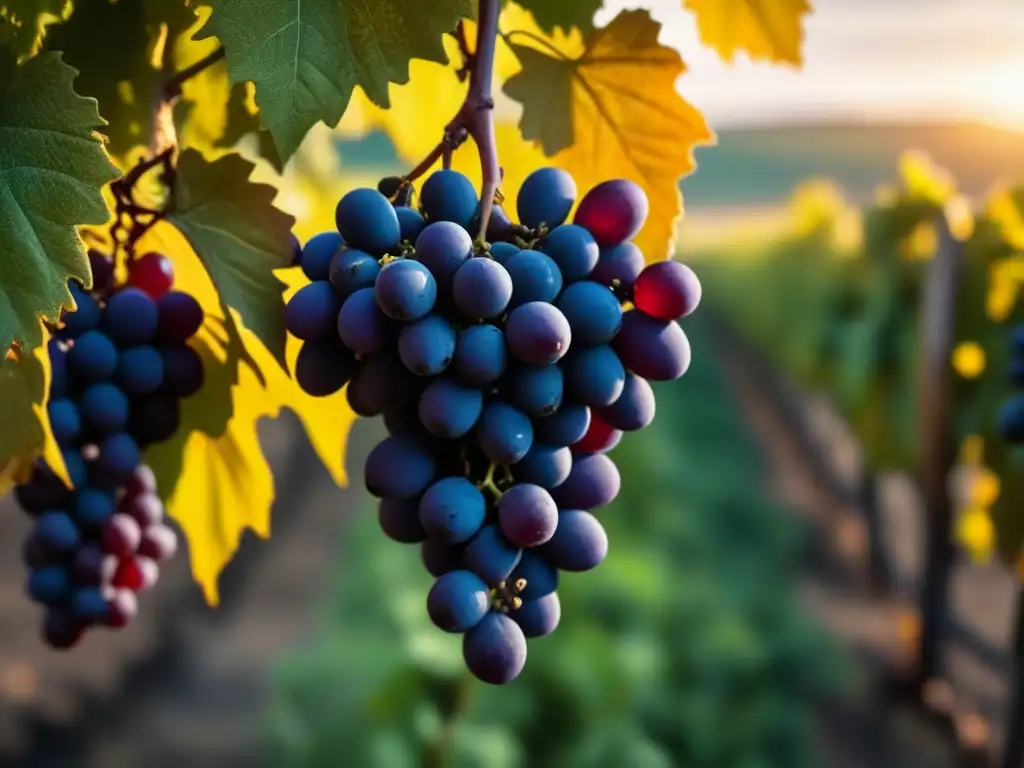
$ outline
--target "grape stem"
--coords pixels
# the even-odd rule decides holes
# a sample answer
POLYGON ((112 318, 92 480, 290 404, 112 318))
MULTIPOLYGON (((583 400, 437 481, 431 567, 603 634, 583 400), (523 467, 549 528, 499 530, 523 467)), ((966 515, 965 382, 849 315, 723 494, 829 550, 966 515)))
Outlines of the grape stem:
POLYGON ((468 71, 469 84, 466 96, 458 111, 445 127, 443 138, 415 168, 403 177, 409 183, 424 175, 438 160, 443 160, 447 168, 451 153, 471 137, 476 145, 480 159, 482 176, 480 225, 477 240, 484 240, 501 178, 501 170, 498 161, 494 126, 493 73, 501 0, 479 0, 478 24, 475 50, 470 53, 464 28, 461 22, 455 34, 463 57, 463 66, 459 71, 460 79, 465 79, 468 71))

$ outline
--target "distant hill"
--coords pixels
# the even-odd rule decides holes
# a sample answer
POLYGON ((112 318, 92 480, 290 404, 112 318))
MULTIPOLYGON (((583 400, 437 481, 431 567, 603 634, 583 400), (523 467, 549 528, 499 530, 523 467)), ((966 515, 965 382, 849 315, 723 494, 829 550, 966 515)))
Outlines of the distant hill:
MULTIPOLYGON (((794 125, 720 131, 718 146, 697 149, 698 171, 683 184, 688 207, 759 206, 777 204, 785 200, 800 181, 810 177, 827 177, 839 183, 854 202, 868 201, 877 184, 894 178, 898 158, 905 149, 916 148, 929 152, 939 164, 950 169, 957 177, 961 190, 972 196, 984 194, 997 180, 1024 181, 1024 132, 1016 132, 975 123, 845 123, 794 125)), ((390 141, 384 134, 374 132, 361 141, 339 141, 345 164, 355 167, 395 167, 398 161, 390 141)))

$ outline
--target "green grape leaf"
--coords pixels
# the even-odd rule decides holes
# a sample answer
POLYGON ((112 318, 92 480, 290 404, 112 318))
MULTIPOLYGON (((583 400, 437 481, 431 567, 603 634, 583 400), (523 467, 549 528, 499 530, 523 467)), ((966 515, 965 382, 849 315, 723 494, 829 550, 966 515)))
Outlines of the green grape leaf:
POLYGON ((250 182, 249 177, 255 166, 235 153, 209 162, 196 150, 185 150, 178 159, 173 211, 166 217, 188 240, 205 267, 225 304, 239 314, 246 327, 255 334, 281 365, 285 367, 284 283, 274 275, 273 270, 289 266, 292 259, 290 233, 295 219, 272 205, 277 191, 269 185, 250 182))
POLYGON ((76 71, 62 61, 59 54, 43 53, 18 65, 11 55, 0 53, 0 275, 0 350, 6 351, 15 342, 33 349, 42 342, 39 317, 56 324, 62 307, 74 307, 66 282, 71 277, 91 286, 91 276, 84 246, 75 225, 102 224, 109 216, 102 194, 102 187, 119 175, 94 131, 103 124, 94 100, 77 95, 72 86, 76 71))
POLYGON ((359 85, 376 105, 389 107, 389 84, 409 82, 409 63, 414 57, 447 64, 442 35, 454 30, 460 17, 470 17, 474 11, 471 0, 294 0, 212 0, 213 14, 199 34, 217 37, 226 48, 229 72, 233 82, 253 81, 264 126, 269 130, 285 162, 293 154, 310 128, 320 120, 334 127, 345 112, 355 87, 359 85))
POLYGON ((46 33, 48 25, 59 20, 68 4, 68 0, 5 0, 0 6, 0 49, 7 48, 18 58, 29 55, 36 51, 39 43, 46 33))
POLYGON ((97 99, 109 124, 102 131, 107 138, 111 154, 123 158, 136 145, 148 143, 154 101, 169 73, 164 72, 164 61, 154 62, 154 53, 171 48, 163 40, 162 24, 167 26, 166 39, 173 41, 194 23, 195 15, 183 2, 164 0, 139 0, 116 2, 94 0, 77 5, 67 21, 51 29, 44 44, 47 49, 63 51, 66 61, 80 71, 76 84, 82 93, 97 99))
POLYGON ((593 17, 602 6, 604 0, 560 0, 556 3, 549 0, 516 0, 517 4, 530 12, 533 16, 538 26, 549 34, 559 27, 567 32, 574 28, 578 28, 584 31, 593 29, 593 17))

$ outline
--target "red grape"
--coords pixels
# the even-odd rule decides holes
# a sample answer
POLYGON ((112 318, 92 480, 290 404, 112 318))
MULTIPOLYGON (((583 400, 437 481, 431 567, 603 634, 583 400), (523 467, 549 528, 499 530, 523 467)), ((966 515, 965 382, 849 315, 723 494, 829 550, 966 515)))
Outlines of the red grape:
POLYGON ((163 519, 164 511, 162 502, 155 494, 145 493, 129 500, 120 506, 120 510, 133 518, 143 530, 158 523, 163 519))
POLYGON ((141 590, 147 590, 153 587, 157 583, 159 576, 159 566, 157 562, 147 557, 138 556, 135 559, 136 564, 142 576, 142 581, 141 590))
POLYGON ((590 425, 587 432, 582 439, 571 446, 571 450, 576 454, 605 453, 617 446, 623 435, 622 431, 613 428, 602 418, 594 412, 591 416, 590 425))
POLYGON ((157 302, 158 310, 158 321, 157 340, 162 344, 182 344, 195 334, 203 323, 204 315, 203 309, 197 300, 189 294, 179 291, 170 291, 161 297, 157 302))
POLYGON ((174 281, 173 263, 164 255, 154 252, 150 252, 129 264, 129 273, 128 280, 129 284, 143 291, 154 299, 158 299, 165 295, 172 288, 174 281))
POLYGON ((695 273, 688 267, 676 261, 665 261, 652 264, 646 267, 637 279, 634 286, 633 302, 636 307, 649 316, 663 320, 677 320, 693 312, 700 302, 702 291, 700 282, 695 273))
POLYGON ((601 248, 614 246, 631 239, 641 230, 649 211, 649 204, 643 189, 631 181, 624 179, 604 181, 593 188, 582 198, 573 221, 590 231, 601 248))
POLYGON ((114 514, 104 526, 102 532, 102 546, 105 551, 120 558, 125 558, 135 553, 139 546, 142 534, 139 524, 133 517, 120 512, 114 514))
POLYGON ((134 472, 131 478, 126 485, 125 491, 128 498, 133 498, 146 494, 155 494, 157 488, 155 475, 151 468, 144 464, 140 464, 134 472))
POLYGON ((95 250, 89 250, 88 255, 93 276, 93 286, 92 290, 96 293, 105 296, 111 293, 114 288, 114 265, 112 260, 104 254, 95 250))
POLYGON ((159 563, 165 562, 173 557, 177 549, 177 537, 174 531, 166 525, 153 525, 144 531, 138 549, 138 553, 159 563))
POLYGON ((138 563, 139 558, 131 557, 120 561, 116 572, 112 581, 112 585, 117 588, 129 589, 135 591, 142 589, 145 579, 142 571, 138 563))
POLYGON ((110 599, 107 620, 108 626, 118 628, 128 626, 138 613, 138 600, 136 595, 131 589, 116 589, 110 599))

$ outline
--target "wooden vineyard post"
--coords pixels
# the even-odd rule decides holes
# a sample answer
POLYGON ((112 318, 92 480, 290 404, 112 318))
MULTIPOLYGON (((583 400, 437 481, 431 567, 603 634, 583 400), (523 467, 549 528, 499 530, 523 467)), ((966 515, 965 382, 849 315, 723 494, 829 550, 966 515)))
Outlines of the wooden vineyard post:
POLYGON ((917 388, 917 435, 920 466, 918 480, 925 513, 925 565, 920 597, 921 620, 916 672, 913 682, 918 687, 939 676, 942 670, 942 645, 946 634, 949 606, 949 583, 955 556, 955 547, 952 536, 953 508, 947 483, 956 457, 951 425, 953 374, 951 359, 955 338, 957 293, 963 266, 963 247, 953 238, 944 214, 936 222, 939 243, 937 253, 928 265, 921 317, 921 343, 917 388))

